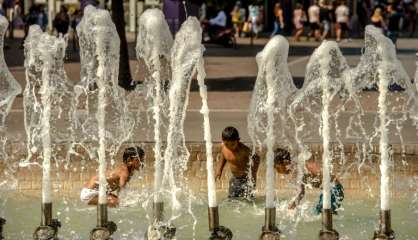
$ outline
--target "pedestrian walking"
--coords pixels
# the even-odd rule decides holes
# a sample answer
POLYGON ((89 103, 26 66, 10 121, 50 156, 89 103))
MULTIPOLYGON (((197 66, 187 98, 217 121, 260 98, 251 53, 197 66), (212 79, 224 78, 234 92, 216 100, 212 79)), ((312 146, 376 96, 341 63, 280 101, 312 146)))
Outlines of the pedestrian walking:
POLYGON ((319 41, 320 37, 320 8, 318 4, 318 1, 314 1, 314 3, 309 7, 308 12, 309 21, 310 27, 310 31, 308 35, 308 40, 310 37, 314 37, 316 41, 319 41))
POLYGON ((398 12, 397 8, 392 4, 389 4, 387 7, 387 15, 388 19, 387 28, 387 37, 391 39, 394 44, 396 45, 397 40, 399 33, 399 29, 400 21, 402 17, 402 14, 398 12))
POLYGON ((332 5, 331 5, 325 0, 321 0, 320 3, 320 19, 321 23, 322 33, 321 39, 323 40, 327 38, 329 36, 331 28, 331 23, 332 5))
POLYGON ((53 20, 53 25, 58 34, 64 35, 68 33, 69 28, 70 24, 70 18, 66 7, 65 6, 61 6, 60 10, 55 17, 54 22, 53 20))
POLYGON ((274 22, 274 29, 271 35, 271 37, 273 37, 278 34, 281 34, 283 29, 284 29, 285 24, 283 16, 283 10, 280 3, 278 1, 275 5, 274 10, 275 21, 274 22))
POLYGON ((383 32, 385 28, 386 30, 386 25, 385 20, 383 16, 382 10, 380 7, 376 7, 374 11, 372 16, 371 17, 371 24, 375 26, 377 28, 381 29, 382 33, 383 32))
POLYGON ((341 41, 341 39, 344 33, 349 33, 349 20, 350 22, 349 15, 349 9, 346 4, 345 1, 341 1, 339 6, 337 7, 335 12, 336 18, 336 38, 337 42, 341 41))
POLYGON ((306 20, 306 16, 302 6, 300 3, 297 3, 295 9, 293 13, 293 23, 295 27, 296 31, 295 29, 294 40, 296 41, 300 41, 300 37, 302 36, 304 29, 304 23, 306 20))

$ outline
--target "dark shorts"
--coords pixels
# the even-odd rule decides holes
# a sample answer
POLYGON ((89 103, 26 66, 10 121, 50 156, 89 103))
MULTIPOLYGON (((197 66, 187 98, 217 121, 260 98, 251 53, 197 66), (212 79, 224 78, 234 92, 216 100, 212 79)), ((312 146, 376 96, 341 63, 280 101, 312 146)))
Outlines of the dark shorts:
POLYGON ((339 30, 340 29, 343 31, 348 31, 349 29, 348 25, 346 24, 348 23, 338 23, 339 30))
POLYGON ((320 25, 317 23, 310 23, 310 29, 313 30, 319 30, 320 29, 320 25))
POLYGON ((254 198, 254 194, 255 184, 254 184, 249 180, 247 176, 241 177, 239 177, 231 176, 229 183, 229 193, 228 197, 231 198, 243 198, 252 199, 254 198))
MULTIPOLYGON (((344 196, 343 186, 340 184, 336 184, 331 190, 331 207, 333 214, 337 214, 337 209, 341 207, 344 196)), ((321 193, 318 204, 316 206, 315 210, 317 214, 320 214, 322 212, 323 200, 323 194, 321 193)))

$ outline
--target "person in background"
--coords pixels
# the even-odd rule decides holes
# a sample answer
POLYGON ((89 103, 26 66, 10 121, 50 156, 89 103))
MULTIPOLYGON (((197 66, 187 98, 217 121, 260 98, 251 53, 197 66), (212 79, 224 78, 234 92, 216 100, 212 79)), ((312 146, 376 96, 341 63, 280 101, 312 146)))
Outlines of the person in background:
POLYGON ((349 15, 349 9, 346 5, 345 1, 343 0, 340 3, 340 4, 336 9, 335 13, 336 17, 336 38, 337 42, 341 41, 341 39, 343 35, 346 31, 347 35, 349 32, 349 20, 350 22, 349 15))
POLYGON ((72 34, 73 48, 74 51, 77 51, 78 43, 79 45, 78 37, 77 33, 76 28, 80 22, 82 18, 82 15, 80 10, 76 9, 70 17, 70 21, 72 30, 72 34))
POLYGON ((306 19, 306 17, 303 7, 300 3, 297 3, 295 9, 293 13, 293 23, 295 27, 296 30, 294 35, 294 39, 295 41, 299 41, 300 40, 300 36, 303 34, 304 30, 304 19, 306 19))
POLYGON ((260 16, 258 15, 260 14, 259 7, 256 1, 254 1, 250 6, 249 4, 248 11, 249 11, 248 22, 249 22, 251 27, 250 28, 253 34, 254 33, 256 37, 257 38, 260 31, 261 31, 259 25, 260 16))
POLYGON ((22 29, 24 28, 24 24, 22 10, 20 0, 16 0, 14 8, 13 19, 14 30, 15 29, 22 29))
POLYGON ((317 3, 319 2, 315 1, 314 2, 308 9, 308 14, 310 26, 310 31, 307 38, 314 37, 316 41, 319 41, 320 37, 320 9, 317 3))
POLYGON ((284 29, 285 24, 283 16, 283 10, 280 3, 278 2, 277 2, 274 7, 274 14, 275 18, 274 25, 274 29, 271 35, 271 37, 273 37, 278 34, 281 34, 283 29, 284 29))
POLYGON ((399 26, 402 15, 401 12, 400 14, 394 5, 395 4, 389 4, 387 7, 387 16, 388 20, 387 27, 387 37, 391 39, 394 44, 396 45, 397 40, 399 32, 399 26))
POLYGON ((377 28, 381 29, 382 33, 385 28, 386 30, 386 25, 385 20, 382 14, 382 9, 378 7, 374 10, 372 17, 371 15, 371 24, 375 26, 377 28))
POLYGON ((239 1, 237 1, 233 9, 230 14, 231 16, 232 22, 235 32, 236 37, 238 37, 241 35, 242 29, 244 22, 245 16, 245 12, 243 17, 242 15, 241 8, 241 2, 239 1))
POLYGON ((225 29, 227 22, 227 17, 222 7, 218 7, 218 9, 216 17, 209 19, 208 23, 209 23, 208 29, 207 29, 209 36, 213 39, 216 33, 220 30, 225 29))
POLYGON ((321 39, 323 40, 327 38, 330 34, 331 26, 331 15, 332 5, 331 5, 325 0, 321 0, 320 3, 320 19, 322 27, 322 32, 321 39))
POLYGON ((40 26, 43 31, 46 31, 48 23, 48 17, 45 11, 45 9, 44 5, 39 5, 37 10, 37 19, 36 24, 40 26))
POLYGON ((56 30, 58 34, 62 34, 63 35, 67 34, 69 29, 70 23, 70 18, 68 14, 67 9, 65 6, 61 6, 60 10, 55 17, 54 22, 53 20, 53 25, 56 30))

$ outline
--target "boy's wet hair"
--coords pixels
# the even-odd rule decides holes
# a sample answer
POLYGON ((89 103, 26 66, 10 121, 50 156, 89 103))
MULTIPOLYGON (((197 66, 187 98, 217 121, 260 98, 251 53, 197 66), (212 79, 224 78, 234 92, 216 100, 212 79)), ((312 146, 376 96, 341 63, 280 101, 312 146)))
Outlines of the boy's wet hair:
POLYGON ((274 152, 274 164, 284 164, 285 160, 286 161, 290 162, 291 160, 290 152, 285 149, 280 148, 276 148, 274 152))
POLYGON ((236 141, 240 140, 238 131, 235 127, 229 126, 224 129, 222 133, 222 141, 236 141))
POLYGON ((123 154, 123 162, 127 165, 130 159, 130 158, 134 157, 138 157, 141 162, 142 162, 145 154, 144 150, 140 147, 136 146, 137 147, 130 147, 126 148, 123 154))

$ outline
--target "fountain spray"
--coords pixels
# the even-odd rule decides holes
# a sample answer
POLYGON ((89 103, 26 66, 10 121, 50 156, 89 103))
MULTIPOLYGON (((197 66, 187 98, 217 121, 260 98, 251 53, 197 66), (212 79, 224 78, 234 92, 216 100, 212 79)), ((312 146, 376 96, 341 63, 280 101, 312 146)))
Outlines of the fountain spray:
MULTIPOLYGON (((0 15, 0 66, 3 66, 0 70, 0 84, 2 87, 0 90, 0 141, 2 145, 6 143, 7 140, 6 135, 6 130, 5 122, 8 115, 11 109, 13 103, 16 96, 21 93, 21 87, 10 72, 7 67, 5 62, 3 48, 4 50, 4 37, 7 30, 9 24, 6 18, 0 15)), ((0 239, 3 239, 3 226, 6 222, 6 220, 0 217, 0 239)), ((7 158, 6 153, 3 153, 0 149, 0 156, 6 165, 7 163, 7 158)))
MULTIPOLYGON (((42 157, 43 161, 42 166, 43 170, 42 185, 42 211, 41 224, 35 231, 33 235, 33 239, 57 239, 58 229, 61 225, 59 221, 52 218, 52 202, 51 163, 52 153, 51 132, 53 116, 53 104, 62 97, 60 90, 65 91, 60 87, 65 85, 66 76, 63 70, 63 61, 67 44, 65 38, 57 38, 42 32, 39 26, 30 26, 28 37, 25 42, 25 53, 26 59, 25 64, 27 79, 28 81, 25 92, 25 125, 27 132, 28 138, 35 137, 39 137, 42 148, 42 157), (27 126, 27 111, 29 107, 27 101, 32 99, 36 101, 29 103, 34 105, 38 104, 40 117, 35 124, 37 126, 27 126), (29 90, 39 84, 40 86, 39 92, 40 100, 38 100, 35 93, 29 90), (32 132, 34 128, 39 134, 32 132)), ((28 143, 33 143, 34 139, 29 139, 28 143)))
POLYGON ((265 220, 260 239, 280 239, 280 232, 276 224, 276 213, 274 183, 275 176, 274 161, 274 148, 277 143, 276 139, 281 138, 290 149, 291 142, 288 136, 289 130, 286 126, 288 115, 286 109, 287 104, 291 96, 295 93, 296 89, 293 83, 287 64, 287 60, 289 45, 286 39, 281 36, 276 36, 270 40, 261 52, 257 54, 258 74, 251 102, 250 110, 247 121, 249 134, 253 143, 253 153, 254 155, 256 146, 266 145, 267 149, 266 160, 266 195, 265 220), (267 119, 267 123, 263 122, 267 119))
MULTIPOLYGON (((108 220, 107 197, 106 191, 107 187, 106 171, 108 162, 114 162, 107 160, 113 158, 120 145, 126 141, 131 135, 132 125, 131 120, 126 113, 126 106, 124 100, 124 94, 118 85, 118 80, 120 40, 115 26, 108 11, 89 6, 84 9, 84 17, 76 29, 80 37, 80 43, 81 49, 80 53, 82 65, 81 78, 81 85, 76 85, 79 96, 84 91, 86 94, 86 106, 88 113, 86 120, 79 124, 81 126, 82 136, 86 135, 94 139, 97 146, 93 146, 93 150, 97 152, 99 163, 99 191, 97 211, 97 224, 90 234, 90 239, 95 240, 106 240, 111 239, 111 235, 117 230, 116 224, 108 220), (90 104, 89 99, 97 102, 97 108, 95 114, 88 108, 90 104)), ((82 142, 87 141, 82 139, 82 142)))
POLYGON ((295 98, 290 109, 294 109, 296 105, 300 105, 307 101, 321 109, 321 115, 314 115, 321 123, 320 133, 323 142, 322 171, 323 204, 322 209, 322 229, 319 234, 319 239, 338 239, 339 235, 337 231, 333 229, 331 198, 331 185, 332 155, 330 142, 331 138, 330 121, 338 116, 338 114, 330 112, 331 103, 335 96, 345 91, 345 83, 351 83, 348 81, 349 73, 349 67, 339 48, 337 43, 332 41, 324 41, 314 52, 311 57, 308 64, 306 73, 304 86, 295 98))
POLYGON ((167 117, 164 110, 167 106, 166 95, 164 88, 166 81, 162 73, 169 72, 170 53, 173 43, 173 38, 170 31, 162 11, 158 9, 147 9, 141 16, 139 20, 139 27, 136 50, 138 59, 143 59, 147 69, 148 75, 146 83, 151 93, 152 108, 154 123, 154 139, 155 143, 154 150, 155 167, 154 178, 154 190, 155 192, 153 204, 153 212, 154 224, 163 221, 164 204, 161 198, 161 189, 163 172, 162 145, 162 135, 161 130, 163 126, 162 121, 167 117))
MULTIPOLYGON (((384 36, 381 31, 373 26, 367 26, 365 33, 365 52, 355 70, 354 83, 358 91, 366 87, 370 87, 376 84, 379 92, 378 103, 378 111, 376 128, 376 132, 370 139, 370 146, 375 137, 379 136, 379 143, 381 180, 380 191, 381 198, 380 200, 379 225, 374 234, 373 239, 395 239, 395 234, 391 226, 390 193, 390 180, 392 160, 390 152, 389 137, 389 125, 394 122, 397 124, 407 119, 407 113, 415 123, 418 118, 418 93, 417 86, 414 86, 405 70, 396 55, 396 48, 390 39, 384 36), (405 90, 402 93, 403 103, 396 106, 401 111, 401 118, 398 117, 398 111, 390 107, 389 88, 391 84, 397 84, 405 90)), ((398 129, 398 134, 402 143, 401 133, 398 129)))
POLYGON ((201 46, 201 55, 198 63, 197 64, 197 78, 199 86, 200 94, 202 101, 202 107, 200 111, 204 118, 204 138, 206 146, 206 160, 208 191, 208 215, 210 236, 209 237, 210 240, 228 240, 232 239, 233 235, 231 230, 219 224, 219 211, 216 196, 216 186, 214 174, 214 164, 212 148, 212 140, 210 122, 209 113, 210 111, 208 106, 207 97, 207 88, 204 82, 206 75, 204 67, 203 53, 205 47, 201 46))

